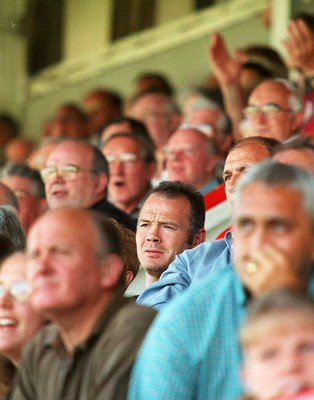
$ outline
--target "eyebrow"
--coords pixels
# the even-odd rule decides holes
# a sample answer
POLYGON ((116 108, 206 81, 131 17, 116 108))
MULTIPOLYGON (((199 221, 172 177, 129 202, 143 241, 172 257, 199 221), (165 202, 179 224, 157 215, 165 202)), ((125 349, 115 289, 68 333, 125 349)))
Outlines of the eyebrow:
MULTIPOLYGON (((181 225, 174 223, 176 222, 164 220, 158 220, 157 223, 159 225, 171 225, 171 226, 179 228, 180 226, 181 225)), ((138 220, 138 224, 141 223, 152 223, 152 221, 148 219, 140 218, 138 220)))

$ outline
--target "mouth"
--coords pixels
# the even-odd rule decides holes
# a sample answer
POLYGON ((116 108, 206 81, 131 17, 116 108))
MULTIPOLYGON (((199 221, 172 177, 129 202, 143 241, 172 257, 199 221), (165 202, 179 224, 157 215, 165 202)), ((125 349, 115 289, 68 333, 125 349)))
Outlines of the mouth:
POLYGON ((16 325, 17 323, 16 321, 10 318, 0 318, 0 327, 11 327, 16 325))
POLYGON ((121 188, 121 187, 125 186, 125 185, 124 181, 118 180, 114 181, 112 183, 113 186, 121 188))

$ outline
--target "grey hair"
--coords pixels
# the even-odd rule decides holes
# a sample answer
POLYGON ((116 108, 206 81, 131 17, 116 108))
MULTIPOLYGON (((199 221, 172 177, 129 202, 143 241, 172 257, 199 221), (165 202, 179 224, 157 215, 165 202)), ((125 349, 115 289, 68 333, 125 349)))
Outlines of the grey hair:
POLYGON ((304 170, 298 167, 286 164, 276 162, 272 160, 267 160, 250 167, 245 174, 242 175, 237 182, 235 189, 233 200, 233 206, 241 200, 241 193, 246 187, 254 183, 259 182, 271 187, 282 186, 287 186, 299 193, 301 197, 304 210, 309 216, 312 228, 314 230, 314 175, 310 175, 304 170))
POLYGON ((0 205, 0 234, 1 234, 9 238, 12 242, 15 250, 22 249, 25 247, 26 238, 23 229, 16 213, 14 209, 11 205, 0 205))
POLYGON ((297 88, 291 83, 287 80, 282 78, 276 78, 268 81, 272 82, 276 82, 280 84, 286 88, 290 93, 289 100, 289 105, 291 109, 294 113, 302 111, 304 107, 301 95, 297 88))

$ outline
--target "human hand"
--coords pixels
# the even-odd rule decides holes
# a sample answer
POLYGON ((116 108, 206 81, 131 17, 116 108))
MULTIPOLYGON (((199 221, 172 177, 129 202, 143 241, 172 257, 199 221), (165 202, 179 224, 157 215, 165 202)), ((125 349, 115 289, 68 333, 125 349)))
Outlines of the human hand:
POLYGON ((289 68, 296 68, 302 71, 306 75, 312 75, 314 72, 314 37, 308 26, 306 24, 301 18, 296 20, 291 20, 288 25, 288 37, 283 42, 284 47, 286 48, 287 54, 287 63, 289 68))
POLYGON ((268 291, 284 288, 288 288, 302 290, 305 284, 303 279, 299 276, 294 267, 289 259, 284 253, 273 246, 265 245, 253 255, 242 260, 236 260, 237 271, 244 286, 254 297, 268 291))
POLYGON ((236 50, 234 58, 231 57, 228 52, 224 41, 221 35, 215 32, 212 36, 212 41, 210 45, 208 50, 210 62, 213 73, 215 77, 218 81, 220 85, 230 85, 237 81, 239 77, 241 66, 244 56, 240 50, 236 50))

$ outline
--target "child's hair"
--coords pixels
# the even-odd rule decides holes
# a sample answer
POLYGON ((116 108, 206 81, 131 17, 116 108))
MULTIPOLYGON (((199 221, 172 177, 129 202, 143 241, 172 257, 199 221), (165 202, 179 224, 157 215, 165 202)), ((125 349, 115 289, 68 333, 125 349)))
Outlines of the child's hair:
POLYGON ((248 309, 247 317, 240 330, 240 340, 241 344, 244 349, 255 343, 258 339, 265 338, 271 329, 272 333, 275 330, 282 332, 301 327, 314 327, 314 300, 307 297, 302 293, 287 289, 283 290, 277 290, 263 295, 252 301, 248 309))

